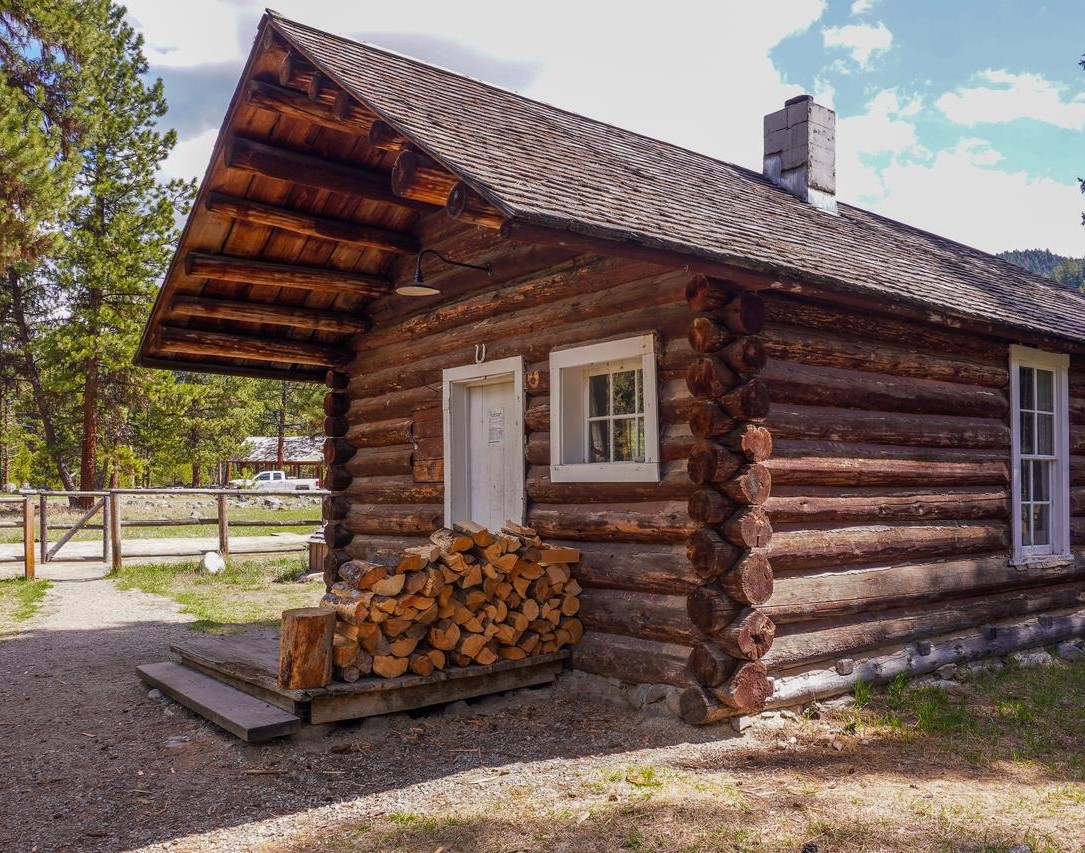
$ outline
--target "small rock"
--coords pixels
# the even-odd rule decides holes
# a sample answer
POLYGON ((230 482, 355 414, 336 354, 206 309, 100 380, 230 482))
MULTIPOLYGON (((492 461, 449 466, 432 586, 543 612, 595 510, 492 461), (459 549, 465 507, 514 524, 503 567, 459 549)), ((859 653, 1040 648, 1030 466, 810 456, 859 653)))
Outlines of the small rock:
POLYGON ((670 687, 664 701, 669 711, 676 717, 681 718, 680 700, 683 691, 676 687, 670 687))
POLYGON ((634 709, 640 709, 652 703, 659 702, 666 698, 669 686, 658 684, 638 684, 629 688, 626 695, 629 702, 634 709))
POLYGON ((971 674, 980 674, 997 672, 1004 668, 1004 663, 998 659, 994 658, 974 661, 965 665, 960 668, 971 674))
POLYGON ((470 705, 465 700, 458 700, 447 705, 444 710, 443 715, 450 718, 460 718, 472 716, 474 712, 470 705))
POLYGON ((956 664, 950 663, 940 667, 935 671, 938 676, 943 679, 955 679, 958 673, 958 669, 956 664))
POLYGON ((323 583, 324 579, 323 572, 314 572, 308 573, 302 575, 297 579, 299 583, 314 583, 319 582, 323 583))
POLYGON ((162 694, 160 690, 156 688, 153 688, 147 692, 147 697, 151 699, 158 699, 162 698, 162 694))
POLYGON ((853 707, 855 703, 854 695, 849 694, 845 694, 838 697, 825 700, 820 703, 823 708, 834 709, 845 709, 853 707))
POLYGON ((1010 655, 1010 660, 1018 666, 1025 668, 1046 666, 1051 664, 1052 658, 1050 654, 1043 650, 1034 650, 1032 651, 1018 651, 1010 655))
POLYGON ((200 565, 200 569, 210 574, 217 574, 224 570, 226 566, 225 560, 217 552, 209 551, 203 554, 201 558, 200 565))
POLYGON ((1015 844, 1009 848, 1009 853, 1032 853, 1032 849, 1030 845, 1022 843, 1023 844, 1015 844))
POLYGON ((1067 661, 1074 662, 1085 660, 1085 654, 1077 643, 1071 642, 1063 642, 1058 645, 1056 651, 1057 656, 1062 659, 1067 661))

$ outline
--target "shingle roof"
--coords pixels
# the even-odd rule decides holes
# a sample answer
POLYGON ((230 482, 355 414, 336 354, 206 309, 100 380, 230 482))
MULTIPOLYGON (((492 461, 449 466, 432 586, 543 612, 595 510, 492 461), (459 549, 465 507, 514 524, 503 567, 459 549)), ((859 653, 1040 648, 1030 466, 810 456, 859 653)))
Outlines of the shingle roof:
MULTIPOLYGON (((284 461, 304 463, 319 463, 323 461, 323 439, 301 436, 285 436, 284 441, 284 461)), ((258 462, 273 461, 277 459, 277 444, 278 440, 276 436, 250 436, 243 441, 241 461, 258 462)))
POLYGON ((839 217, 821 212, 770 183, 755 172, 523 97, 507 91, 391 52, 319 31, 270 13, 278 30, 325 73, 459 175, 506 214, 518 221, 623 239, 817 283, 821 283, 1077 341, 1085 340, 1085 295, 1068 290, 984 252, 849 205, 839 204, 839 217))

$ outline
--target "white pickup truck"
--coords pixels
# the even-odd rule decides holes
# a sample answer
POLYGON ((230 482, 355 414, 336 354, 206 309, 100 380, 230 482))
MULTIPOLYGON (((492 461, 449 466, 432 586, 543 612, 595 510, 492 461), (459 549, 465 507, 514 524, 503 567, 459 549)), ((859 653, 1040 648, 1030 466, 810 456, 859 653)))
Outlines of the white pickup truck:
POLYGON ((321 485, 318 479, 289 478, 283 470, 270 470, 261 472, 252 478, 230 480, 227 485, 228 488, 249 489, 264 491, 307 491, 320 489, 321 485))

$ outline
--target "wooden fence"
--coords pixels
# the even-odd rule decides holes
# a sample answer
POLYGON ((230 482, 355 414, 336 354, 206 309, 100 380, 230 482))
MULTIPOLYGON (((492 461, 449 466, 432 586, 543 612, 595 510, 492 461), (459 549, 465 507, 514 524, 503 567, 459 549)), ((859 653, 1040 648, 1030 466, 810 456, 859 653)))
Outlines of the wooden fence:
MULTIPOLYGON (((46 491, 24 492, 17 496, 0 497, 0 504, 18 504, 21 509, 19 520, 0 521, 0 528, 19 528, 22 532, 22 558, 25 578, 33 579, 39 552, 42 565, 56 558, 60 549, 82 530, 102 530, 102 560, 116 570, 123 565, 125 528, 142 528, 216 525, 218 534, 218 551, 226 558, 230 552, 230 527, 291 527, 322 524, 322 518, 302 519, 230 520, 229 498, 256 496, 265 498, 322 497, 329 493, 322 490, 296 491, 275 491, 220 489, 116 489, 97 491, 46 491), (124 519, 123 500, 126 496, 148 496, 152 495, 181 497, 214 496, 216 513, 212 516, 190 518, 124 519), (49 502, 50 498, 79 499, 90 504, 79 519, 72 523, 50 524, 49 502), (65 532, 50 548, 49 536, 51 532, 65 532), (91 523, 100 512, 100 523, 91 523)), ((168 554, 141 554, 140 557, 177 556, 176 552, 168 554)))

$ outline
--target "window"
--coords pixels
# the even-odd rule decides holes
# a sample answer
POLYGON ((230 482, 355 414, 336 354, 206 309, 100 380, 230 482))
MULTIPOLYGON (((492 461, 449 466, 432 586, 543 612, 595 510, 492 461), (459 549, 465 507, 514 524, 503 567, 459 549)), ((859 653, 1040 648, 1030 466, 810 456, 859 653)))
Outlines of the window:
POLYGON ((659 481, 655 338, 649 334, 632 338, 553 352, 550 357, 551 395, 551 479, 556 482, 659 481))
POLYGON ((1019 347, 1011 347, 1011 380, 1014 472, 1013 476, 1014 556, 1018 561, 1069 553, 1068 449, 1067 380, 1068 356, 1019 347))

